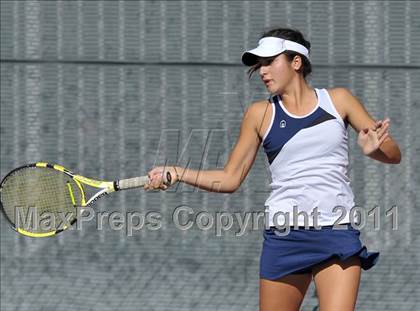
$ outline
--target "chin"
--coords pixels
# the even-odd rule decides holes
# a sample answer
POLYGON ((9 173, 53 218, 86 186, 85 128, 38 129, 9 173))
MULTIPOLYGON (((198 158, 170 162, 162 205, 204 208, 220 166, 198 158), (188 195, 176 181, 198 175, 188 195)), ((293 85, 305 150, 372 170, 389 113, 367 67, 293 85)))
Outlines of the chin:
POLYGON ((272 87, 268 87, 267 89, 270 93, 270 94, 274 95, 281 94, 281 90, 277 87, 276 87, 270 86, 272 87))
POLYGON ((267 86, 267 85, 265 86, 267 90, 271 93, 276 89, 276 86, 271 83, 267 86))

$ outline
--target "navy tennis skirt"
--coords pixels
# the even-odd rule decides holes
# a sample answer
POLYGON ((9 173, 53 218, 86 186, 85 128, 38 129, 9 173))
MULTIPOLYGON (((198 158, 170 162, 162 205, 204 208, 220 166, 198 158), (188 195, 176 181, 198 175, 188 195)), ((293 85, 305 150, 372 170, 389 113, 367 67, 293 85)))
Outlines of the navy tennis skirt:
POLYGON ((362 245, 359 237, 361 232, 354 228, 349 224, 345 224, 346 229, 342 230, 331 228, 334 226, 324 226, 320 229, 299 227, 299 229, 290 228, 290 232, 286 235, 286 229, 279 229, 272 227, 264 231, 264 240, 260 263, 260 277, 266 279, 275 280, 287 275, 292 274, 311 273, 314 266, 335 257, 341 260, 345 260, 350 257, 355 255, 359 256, 362 269, 367 270, 374 266, 377 262, 379 257, 379 252, 368 252, 366 247, 362 245))

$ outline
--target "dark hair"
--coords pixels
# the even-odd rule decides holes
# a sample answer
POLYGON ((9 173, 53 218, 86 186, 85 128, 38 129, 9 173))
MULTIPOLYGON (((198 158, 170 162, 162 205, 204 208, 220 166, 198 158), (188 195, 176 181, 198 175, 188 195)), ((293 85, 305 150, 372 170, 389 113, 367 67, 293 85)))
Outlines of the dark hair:
MULTIPOLYGON (((276 37, 296 42, 305 46, 310 53, 310 49, 311 45, 310 42, 305 39, 303 35, 299 30, 288 28, 276 28, 264 32, 260 39, 266 37, 276 37)), ((300 56, 302 61, 302 65, 299 71, 302 73, 304 78, 312 72, 312 67, 310 61, 306 57, 299 53, 294 51, 285 51, 284 53, 289 61, 291 62, 296 55, 300 56)), ((253 73, 259 69, 260 64, 256 64, 249 69, 248 73, 250 78, 253 73)))

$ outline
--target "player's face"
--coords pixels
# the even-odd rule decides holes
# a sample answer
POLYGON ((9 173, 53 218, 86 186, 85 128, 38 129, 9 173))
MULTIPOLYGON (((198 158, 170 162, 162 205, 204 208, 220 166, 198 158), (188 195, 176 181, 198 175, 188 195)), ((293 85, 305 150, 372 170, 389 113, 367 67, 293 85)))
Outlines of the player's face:
POLYGON ((279 55, 274 57, 268 58, 260 58, 259 61, 260 65, 259 74, 267 89, 271 94, 281 94, 287 85, 293 77, 294 71, 290 63, 287 58, 283 53, 279 55))

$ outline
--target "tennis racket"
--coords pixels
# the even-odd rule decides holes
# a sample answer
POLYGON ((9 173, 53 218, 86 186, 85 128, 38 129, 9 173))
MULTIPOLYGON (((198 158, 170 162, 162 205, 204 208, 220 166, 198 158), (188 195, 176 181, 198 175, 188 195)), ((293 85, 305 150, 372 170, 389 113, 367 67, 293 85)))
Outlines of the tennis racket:
MULTIPOLYGON (((77 219, 83 207, 87 207, 106 194, 121 190, 143 187, 149 180, 148 176, 144 176, 114 181, 100 181, 75 174, 59 165, 39 162, 20 167, 13 170, 5 176, 0 185, 0 200, 4 214, 11 224, 14 230, 24 235, 32 237, 50 237, 70 227, 77 219), (87 199, 87 189, 93 189, 93 194, 87 199)), ((170 182, 170 174, 168 176, 170 182)))

